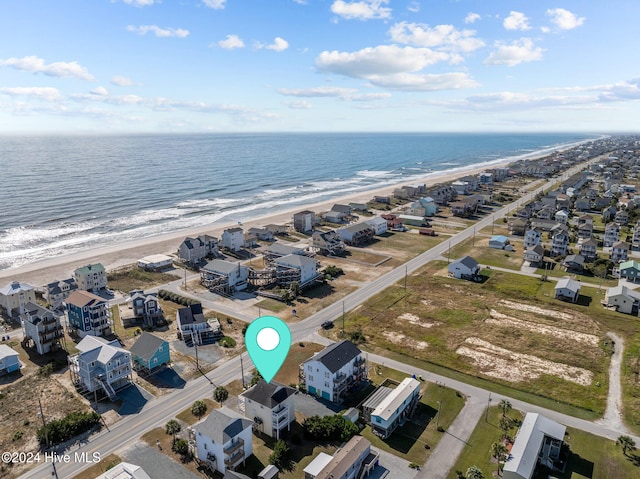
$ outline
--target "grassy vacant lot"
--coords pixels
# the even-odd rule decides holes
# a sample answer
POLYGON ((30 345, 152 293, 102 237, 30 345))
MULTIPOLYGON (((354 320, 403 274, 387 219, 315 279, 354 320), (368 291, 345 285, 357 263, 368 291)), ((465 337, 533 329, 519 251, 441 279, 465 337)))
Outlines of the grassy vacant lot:
POLYGON ((460 372, 464 373, 463 381, 479 384, 478 378, 486 380, 481 386, 560 410, 566 404, 583 409, 571 413, 594 418, 603 413, 606 399, 609 352, 603 344, 603 333, 611 329, 622 331, 616 323, 620 315, 599 310, 597 315, 592 314, 593 303, 586 305, 571 305, 553 300, 553 283, 544 283, 537 279, 498 271, 489 271, 490 277, 482 284, 446 278, 446 262, 431 264, 409 279, 407 290, 399 285, 390 287, 347 315, 347 331, 361 330, 367 339, 364 347, 374 351, 389 350, 403 361, 455 377, 460 372))
POLYGON ((110 289, 117 290, 127 293, 136 289, 146 289, 174 281, 180 278, 180 272, 174 273, 165 273, 145 271, 133 265, 131 268, 117 270, 108 273, 107 277, 110 289))
POLYGON ((394 258, 385 263, 385 265, 395 267, 424 252, 442 242, 447 237, 439 236, 433 237, 407 232, 388 232, 383 235, 378 237, 379 241, 373 244, 371 248, 384 253, 390 254, 394 258))
POLYGON ((97 463, 86 469, 77 475, 72 478, 74 479, 93 479, 98 476, 113 468, 117 465, 122 462, 122 459, 118 456, 114 454, 111 454, 105 457, 101 457, 100 462, 97 463))
MULTIPOLYGON (((552 476, 561 479, 630 478, 640 476, 640 469, 638 459, 633 452, 629 452, 629 457, 624 456, 621 449, 613 441, 568 427, 565 441, 570 447, 571 452, 565 473, 554 472, 552 476)), ((498 426, 501 415, 500 410, 496 407, 490 408, 487 423, 484 416, 478 423, 466 447, 446 479, 457 479, 455 470, 466 471, 471 465, 476 465, 485 473, 485 477, 490 477, 491 473, 497 471, 497 464, 490 461, 490 455, 489 451, 492 443, 498 441, 502 433, 498 426)), ((540 471, 534 475, 534 479, 546 479, 547 475, 540 471)), ((513 418, 522 418, 521 413, 512 411, 508 415, 513 418)), ((515 429, 509 433, 515 435, 515 429)))
POLYGON ((514 245, 517 251, 511 252, 490 248, 488 246, 489 237, 476 234, 475 245, 473 237, 451 248, 449 255, 451 260, 457 259, 468 255, 472 257, 481 264, 512 269, 519 270, 523 262, 522 249, 522 242, 516 242, 514 245))
POLYGON ((601 285, 604 288, 612 287, 618 285, 618 280, 612 278, 608 279, 604 279, 585 274, 567 273, 564 267, 556 263, 551 263, 546 269, 540 268, 536 269, 535 273, 543 275, 546 274, 550 277, 554 277, 558 278, 570 276, 578 280, 584 281, 593 284, 601 285))

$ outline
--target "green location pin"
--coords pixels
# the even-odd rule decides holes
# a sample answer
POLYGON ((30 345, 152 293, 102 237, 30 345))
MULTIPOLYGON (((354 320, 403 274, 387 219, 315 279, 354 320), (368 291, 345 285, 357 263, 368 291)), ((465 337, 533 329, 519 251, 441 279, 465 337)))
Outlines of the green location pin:
POLYGON ((284 362, 290 349, 291 341, 291 334, 287 324, 280 319, 274 316, 261 316, 252 322, 248 327, 245 334, 245 343, 250 357, 259 372, 268 384, 277 373, 284 362))

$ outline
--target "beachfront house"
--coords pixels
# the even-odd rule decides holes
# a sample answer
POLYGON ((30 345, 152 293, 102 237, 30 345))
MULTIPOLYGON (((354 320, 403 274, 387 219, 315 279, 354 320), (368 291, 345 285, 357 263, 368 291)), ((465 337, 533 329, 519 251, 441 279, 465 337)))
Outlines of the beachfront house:
POLYGON ((160 271, 164 269, 170 268, 173 264, 173 258, 170 256, 162 254, 154 254, 143 257, 137 260, 137 266, 141 269, 148 271, 160 271))
POLYGON ((379 461, 379 453, 371 448, 371 444, 365 437, 355 435, 349 441, 341 446, 332 456, 322 452, 303 470, 304 474, 304 479, 364 479, 375 468, 379 461))
POLYGON ((225 295, 229 295, 247 288, 248 284, 249 269, 238 262, 234 262, 216 259, 208 262, 204 266, 200 268, 200 283, 210 291, 225 295))
POLYGON ((186 237, 179 246, 177 253, 180 260, 190 265, 196 265, 207 256, 205 245, 201 239, 196 237, 186 237))
POLYGON ((366 362, 359 348, 350 341, 343 340, 327 347, 303 363, 300 367, 300 378, 308 393, 338 404, 342 403, 349 392, 367 378, 366 362))
POLYGON ((95 336, 104 336, 112 334, 112 326, 109 311, 106 300, 87 291, 81 290, 76 290, 65 301, 66 310, 69 328, 77 335, 82 338, 88 335, 95 336))
POLYGON ((274 233, 265 227, 263 228, 255 227, 251 227, 248 231, 248 235, 253 235, 257 240, 264 241, 274 241, 274 233))
POLYGON ((35 303, 30 302, 25 305, 25 311, 21 316, 21 320, 24 340, 24 344, 36 350, 38 354, 43 355, 60 349, 63 336, 63 329, 59 317, 53 314, 53 312, 35 303))
POLYGON ((103 265, 99 263, 95 264, 91 264, 78 268, 74 272, 74 278, 79 289, 85 291, 99 292, 99 291, 107 288, 107 276, 106 271, 103 265))
POLYGON ((46 289, 44 294, 44 298, 48 303, 51 308, 56 309, 60 308, 71 293, 78 289, 75 279, 70 278, 59 281, 55 281, 46 285, 46 289))
POLYGON ((35 293, 35 288, 29 284, 18 281, 13 281, 0 289, 0 305, 3 311, 10 317, 16 317, 25 312, 24 308, 28 302, 34 303, 36 302, 35 293))
POLYGON ((0 344, 0 376, 14 372, 20 370, 19 354, 10 347, 4 344, 0 344))
POLYGON ((343 242, 351 246, 362 246, 369 243, 374 239, 375 231, 372 226, 366 223, 357 223, 337 230, 337 233, 343 242))
POLYGON ((134 290, 130 292, 130 296, 127 301, 130 305, 132 314, 136 321, 140 321, 146 326, 154 326, 158 321, 163 319, 163 311, 158 299, 157 293, 146 293, 142 290, 134 290))
POLYGON ((145 331, 138 338, 130 349, 131 356, 133 361, 133 365, 136 370, 150 374, 158 371, 161 367, 170 363, 170 350, 168 341, 145 331))
POLYGON ((94 478, 96 479, 151 479, 142 467, 126 462, 121 462, 105 472, 94 478))
POLYGON ((420 399, 420 382, 412 378, 406 378, 394 388, 383 386, 378 387, 364 402, 362 406, 363 416, 364 421, 369 424, 373 433, 384 439, 388 438, 398 426, 404 424, 413 414, 420 399))
POLYGON ((113 402, 117 397, 115 392, 131 384, 132 374, 131 353, 122 348, 118 340, 108 341, 102 337, 86 336, 77 345, 78 353, 68 358, 69 367, 73 384, 83 393, 93 393, 97 395, 97 391, 104 392, 113 402))
POLYGON ((195 456, 212 470, 225 474, 226 470, 236 470, 240 464, 244 464, 247 458, 253 454, 252 431, 253 422, 244 416, 226 407, 218 409, 213 409, 207 417, 189 428, 189 443, 195 456))
POLYGON ((290 431, 291 424, 295 421, 294 398, 297 390, 274 381, 268 383, 260 379, 255 385, 238 396, 240 412, 249 418, 253 418, 253 429, 276 439, 280 439, 281 431, 285 430, 290 431))
POLYGON ((176 313, 177 327, 179 335, 185 342, 189 346, 211 343, 222 337, 222 332, 219 320, 214 318, 210 319, 205 318, 201 303, 195 303, 183 308, 178 309, 176 313))
POLYGON ((555 288, 555 298, 563 301, 567 301, 575 303, 578 299, 581 286, 579 282, 569 278, 562 278, 557 281, 555 288))
POLYGON ((387 231, 388 226, 387 225, 387 221, 381 217, 372 217, 364 222, 374 229, 374 234, 379 236, 385 234, 387 231))
POLYGON ((480 265, 476 260, 469 256, 465 256, 452 262, 448 265, 448 275, 458 279, 472 279, 476 278, 480 271, 480 265))
POLYGON ((237 252, 244 247, 245 243, 244 233, 242 227, 232 227, 224 230, 221 238, 221 246, 226 249, 233 252, 237 252))
POLYGON ((313 231, 315 223, 315 213, 308 210, 304 210, 293 215, 293 227, 295 231, 307 234, 311 233, 313 231))
POLYGON ((538 465, 543 466, 551 470, 564 470, 564 466, 560 461, 561 450, 566 431, 566 427, 537 413, 527 413, 518 431, 508 459, 505 463, 503 471, 503 479, 531 479, 538 465))
POLYGON ((466 195, 470 194, 470 190, 471 190, 469 183, 466 181, 462 181, 458 180, 451 183, 451 186, 455 191, 457 195, 466 195))

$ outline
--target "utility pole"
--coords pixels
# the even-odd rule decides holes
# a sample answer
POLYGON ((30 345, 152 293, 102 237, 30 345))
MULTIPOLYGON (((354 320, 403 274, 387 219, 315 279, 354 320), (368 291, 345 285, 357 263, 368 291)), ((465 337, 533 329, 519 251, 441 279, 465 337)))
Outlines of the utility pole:
POLYGON ((491 397, 491 393, 490 391, 488 401, 488 405, 486 411, 485 422, 489 423, 488 422, 488 420, 489 408, 492 400, 491 397))
POLYGON ((194 338, 194 333, 192 330, 191 334, 192 336, 192 340, 194 344, 195 350, 196 363, 196 367, 199 372, 200 369, 199 364, 198 351, 198 347, 199 337, 197 334, 194 338))
POLYGON ((184 273, 184 287, 186 290, 187 286, 187 271, 185 268, 184 273))
POLYGON ((343 299, 342 304, 342 325, 341 336, 344 336, 345 332, 345 304, 343 299))
POLYGON ((241 375, 243 391, 245 388, 244 376, 243 359, 242 354, 240 355, 241 369, 241 375))
POLYGON ((451 247, 451 243, 450 239, 448 243, 447 258, 447 262, 450 263, 450 257, 451 247))
POLYGON ((436 417, 436 430, 439 426, 439 418, 441 406, 441 401, 439 400, 437 401, 438 405, 438 409, 436 417))
MULTIPOLYGON (((40 397, 40 394, 38 397, 39 410, 40 412, 39 414, 41 418, 43 426, 43 430, 45 437, 45 442, 47 449, 49 448, 49 444, 48 433, 46 427, 46 421, 44 415, 40 397)), ((52 475, 53 476, 57 479, 58 479, 58 476, 54 461, 51 462, 53 470, 52 475)))
POLYGON ((491 234, 493 237, 494 232, 495 220, 495 215, 492 215, 492 225, 491 234))
POLYGON ((475 246, 475 235, 476 229, 474 224, 473 231, 472 247, 473 246, 475 246))
POLYGON ((407 285, 408 267, 409 266, 405 265, 405 270, 404 285, 405 295, 406 293, 407 285))

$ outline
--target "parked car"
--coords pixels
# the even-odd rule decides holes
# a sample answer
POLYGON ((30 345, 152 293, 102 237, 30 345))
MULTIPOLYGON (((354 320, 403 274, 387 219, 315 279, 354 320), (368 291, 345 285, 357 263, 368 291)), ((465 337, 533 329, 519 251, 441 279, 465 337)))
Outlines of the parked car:
POLYGON ((322 328, 326 330, 331 329, 335 326, 334 325, 333 321, 326 321, 321 324, 322 328))

